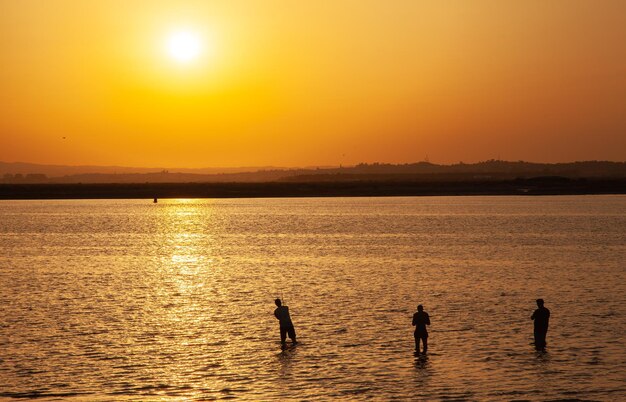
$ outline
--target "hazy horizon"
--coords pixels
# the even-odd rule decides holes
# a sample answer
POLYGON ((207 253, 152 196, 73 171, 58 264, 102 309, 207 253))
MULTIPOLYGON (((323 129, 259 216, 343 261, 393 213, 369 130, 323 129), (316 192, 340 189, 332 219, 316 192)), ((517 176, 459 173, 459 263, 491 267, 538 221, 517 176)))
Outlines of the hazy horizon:
POLYGON ((46 167, 71 168, 98 168, 113 169, 117 168, 124 169, 162 170, 183 171, 201 171, 206 170, 243 171, 243 169, 329 169, 344 167, 355 167, 359 165, 373 165, 377 164, 386 165, 408 165, 424 163, 428 163, 441 166, 451 166, 461 164, 471 165, 490 162, 517 163, 540 164, 553 165, 562 164, 594 162, 605 163, 626 163, 626 160, 576 160, 561 162, 542 162, 527 160, 516 160, 490 159, 475 161, 460 161, 449 163, 441 163, 430 160, 417 160, 410 162, 405 162, 393 163, 376 161, 370 162, 358 162, 354 164, 317 165, 303 166, 208 166, 192 167, 170 166, 134 166, 112 165, 102 165, 88 164, 70 165, 54 163, 39 163, 20 161, 10 161, 0 160, 0 164, 32 165, 46 167))

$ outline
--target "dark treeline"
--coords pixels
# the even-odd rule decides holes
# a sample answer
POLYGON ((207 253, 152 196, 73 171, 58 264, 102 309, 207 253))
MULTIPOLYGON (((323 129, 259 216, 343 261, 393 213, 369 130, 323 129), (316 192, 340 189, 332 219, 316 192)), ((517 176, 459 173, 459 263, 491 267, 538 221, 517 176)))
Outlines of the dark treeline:
POLYGON ((197 173, 204 170, 185 169, 185 171, 125 172, 123 167, 116 173, 105 171, 56 176, 47 176, 45 172, 46 167, 41 165, 42 172, 38 173, 21 172, 16 164, 5 164, 0 183, 188 183, 229 183, 233 182, 250 183, 258 183, 278 181, 299 182, 327 182, 376 181, 421 182, 486 181, 501 181, 544 176, 557 176, 571 179, 588 178, 626 178, 626 162, 611 162, 595 161, 549 164, 492 160, 473 164, 440 165, 427 162, 405 164, 361 164, 349 167, 323 168, 273 169, 212 173, 197 173))
POLYGON ((355 174, 405 174, 426 175, 430 174, 439 175, 446 174, 469 175, 513 175, 517 177, 540 176, 561 176, 573 178, 584 177, 626 177, 626 162, 590 161, 548 164, 519 161, 515 162, 496 160, 487 161, 470 164, 462 163, 447 165, 442 165, 424 162, 405 164, 383 164, 379 163, 369 164, 360 164, 350 168, 336 169, 325 173, 336 173, 340 171, 355 174))
POLYGON ((539 178, 498 181, 492 180, 439 182, 393 181, 295 182, 237 183, 154 183, 132 184, 0 184, 0 199, 92 199, 123 198, 150 199, 154 197, 163 198, 235 198, 258 197, 320 197, 343 196, 425 196, 448 195, 566 195, 595 194, 626 194, 626 179, 571 179, 560 177, 537 177, 539 178))

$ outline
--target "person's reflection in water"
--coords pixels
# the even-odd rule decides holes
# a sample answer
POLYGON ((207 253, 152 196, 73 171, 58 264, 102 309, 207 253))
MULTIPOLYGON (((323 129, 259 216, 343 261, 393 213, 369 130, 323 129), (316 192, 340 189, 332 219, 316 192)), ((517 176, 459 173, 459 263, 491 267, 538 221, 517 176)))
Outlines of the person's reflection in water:
POLYGON ((292 379, 294 374, 293 371, 294 362, 297 358, 298 348, 281 348, 282 350, 278 353, 276 355, 278 362, 278 372, 281 378, 285 380, 289 380, 292 379))
POLYGON ((275 299, 275 303, 277 307, 274 312, 275 317, 279 320, 280 329, 281 345, 283 349, 286 347, 286 338, 287 334, 292 341, 293 345, 297 344, 296 337, 295 329, 291 320, 289 312, 288 306, 282 306, 282 303, 280 299, 275 299))
POLYGON ((424 354, 420 354, 419 352, 415 352, 414 356, 416 357, 414 362, 415 366, 416 369, 420 370, 428 368, 428 356, 424 354))
POLYGON ((427 341, 428 335, 426 325, 430 325, 430 321, 428 313, 425 312, 422 305, 418 305, 417 308, 418 311, 413 315, 412 325, 416 327, 414 332, 415 344, 415 349, 417 354, 421 353, 420 352, 420 346, 419 344, 421 339, 423 345, 423 353, 426 354, 428 347, 427 341))
POLYGON ((549 309, 545 308, 543 299, 537 299, 536 302, 538 307, 532 315, 531 318, 534 322, 534 332, 535 348, 541 351, 545 350, 546 344, 546 337, 548 329, 549 323, 550 313, 549 309))
POLYGON ((426 393, 421 396, 426 400, 435 400, 434 396, 428 395, 429 391, 434 389, 428 386, 433 376, 433 369, 429 361, 429 357, 425 354, 420 354, 417 350, 414 354, 414 367, 413 374, 414 382, 417 387, 420 387, 420 391, 426 393))

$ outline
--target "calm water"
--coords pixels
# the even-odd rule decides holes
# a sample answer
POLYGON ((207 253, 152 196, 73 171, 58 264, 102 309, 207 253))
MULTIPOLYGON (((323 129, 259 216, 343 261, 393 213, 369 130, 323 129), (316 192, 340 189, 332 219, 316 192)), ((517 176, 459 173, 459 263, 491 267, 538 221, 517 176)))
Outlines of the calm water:
POLYGON ((554 399, 617 400, 626 398, 626 196, 599 196, 595 197, 457 197, 211 200, 115 201, 0 201, 0 398, 48 396, 95 400, 144 399, 388 399, 547 400, 554 399), (282 294, 289 306, 302 345, 281 353, 272 299, 282 294), (547 354, 539 354, 532 348, 532 314, 536 297, 544 297, 552 315, 547 354), (418 302, 432 315, 427 358, 414 357, 411 318, 418 302))

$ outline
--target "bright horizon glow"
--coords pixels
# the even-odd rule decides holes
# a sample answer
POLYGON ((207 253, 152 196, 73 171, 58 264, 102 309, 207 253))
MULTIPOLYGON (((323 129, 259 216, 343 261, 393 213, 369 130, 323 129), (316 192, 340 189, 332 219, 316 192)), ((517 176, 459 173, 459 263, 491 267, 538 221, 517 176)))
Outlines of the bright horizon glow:
POLYGON ((188 63, 198 58, 202 51, 202 44, 198 35, 190 31, 179 31, 169 35, 166 45, 168 54, 176 61, 182 63, 188 63))

